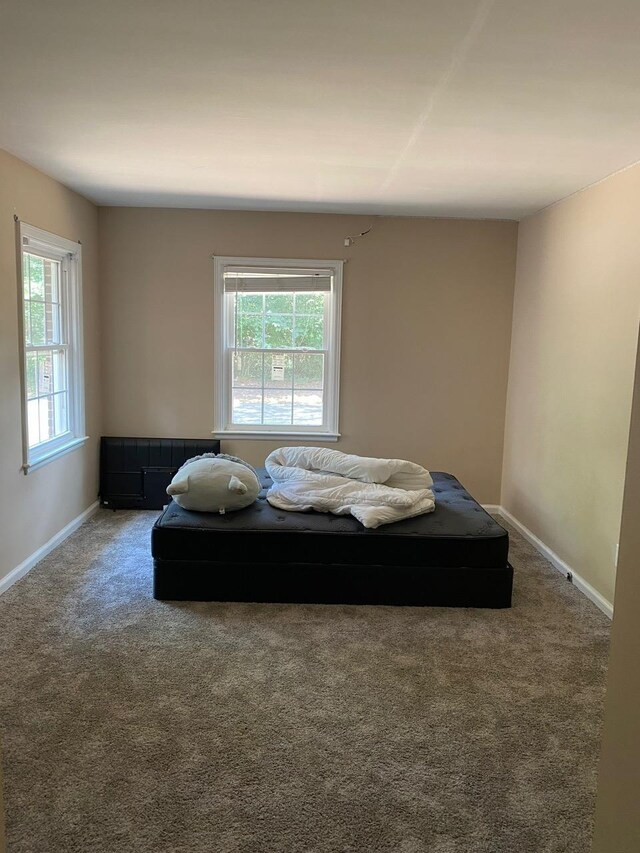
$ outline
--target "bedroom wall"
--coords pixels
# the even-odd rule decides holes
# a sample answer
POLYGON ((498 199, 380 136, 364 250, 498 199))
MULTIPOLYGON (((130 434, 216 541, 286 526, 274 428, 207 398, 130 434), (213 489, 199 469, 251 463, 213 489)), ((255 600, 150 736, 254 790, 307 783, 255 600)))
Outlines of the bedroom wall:
POLYGON ((0 437, 0 542, 0 580, 43 545, 94 502, 97 495, 97 443, 100 432, 100 386, 97 250, 97 209, 93 204, 27 164, 0 150, 0 437), (62 457, 25 476, 22 472, 21 409, 18 339, 18 288, 16 266, 16 244, 14 214, 29 223, 72 240, 82 241, 86 401, 86 426, 91 439, 85 446, 62 457))
POLYGON ((640 247, 637 210, 640 203, 640 166, 611 177, 520 223, 505 439, 502 505, 609 601, 613 602, 616 549, 619 534, 640 307, 640 247))
MULTIPOLYGON (((104 428, 105 434, 209 437, 213 424, 213 270, 210 254, 267 257, 347 258, 344 282, 340 441, 332 447, 366 455, 409 457, 431 468, 455 472, 482 502, 499 502, 517 226, 514 222, 163 209, 99 208, 100 248, 104 428), (344 237, 372 226, 372 232, 348 249, 343 246, 344 237)), ((223 442, 224 449, 258 465, 282 441, 244 440, 223 442)))
POLYGON ((636 366, 635 388, 620 537, 620 557, 615 596, 615 614, 612 630, 603 738, 599 774, 593 849, 593 853, 636 853, 640 848, 640 811, 638 807, 638 793, 640 789, 640 645, 640 573, 638 569, 640 562, 640 409, 640 352, 636 366))

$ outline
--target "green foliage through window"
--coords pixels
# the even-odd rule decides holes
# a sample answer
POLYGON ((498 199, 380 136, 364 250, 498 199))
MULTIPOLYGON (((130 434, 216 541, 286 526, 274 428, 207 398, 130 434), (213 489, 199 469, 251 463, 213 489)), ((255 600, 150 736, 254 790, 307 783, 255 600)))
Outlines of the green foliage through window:
POLYGON ((238 294, 236 301, 236 330, 237 346, 241 348, 293 349, 305 349, 318 350, 324 348, 324 321, 325 293, 286 293, 238 294))

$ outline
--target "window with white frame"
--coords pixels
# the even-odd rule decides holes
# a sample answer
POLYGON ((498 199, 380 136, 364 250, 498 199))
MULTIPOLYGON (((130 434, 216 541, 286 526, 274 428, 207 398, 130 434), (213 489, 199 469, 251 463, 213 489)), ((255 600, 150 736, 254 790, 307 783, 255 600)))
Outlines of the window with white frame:
POLYGON ((215 257, 214 264, 216 301, 215 434, 245 436, 338 438, 339 374, 342 261, 290 260, 215 257))
POLYGON ((23 469, 25 473, 60 455, 80 446, 86 439, 84 432, 84 392, 82 342, 81 245, 20 222, 21 263, 20 296, 22 311, 23 428, 23 469))

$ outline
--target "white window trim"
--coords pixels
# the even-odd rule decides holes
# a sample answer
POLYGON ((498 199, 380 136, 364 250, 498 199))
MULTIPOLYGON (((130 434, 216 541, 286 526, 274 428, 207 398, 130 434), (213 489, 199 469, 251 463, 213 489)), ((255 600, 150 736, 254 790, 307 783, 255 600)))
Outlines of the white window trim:
POLYGON ((84 445, 89 438, 85 433, 85 397, 83 343, 82 278, 82 253, 80 244, 22 222, 18 222, 18 249, 17 254, 19 321, 20 370, 22 397, 22 436, 23 452, 22 471, 27 474, 60 457, 84 445), (66 327, 68 331, 68 388, 71 431, 30 449, 28 437, 28 398, 26 376, 26 355, 24 319, 23 251, 26 250, 64 261, 67 274, 60 286, 64 289, 64 309, 66 313, 66 327))
POLYGON ((214 429, 212 433, 216 438, 287 439, 315 439, 325 441, 336 441, 341 437, 338 430, 339 418, 339 391, 343 260, 323 260, 214 256, 214 429), (224 270, 229 266, 265 268, 331 269, 333 278, 332 297, 333 310, 328 312, 326 333, 328 345, 326 368, 327 412, 325 429, 320 429, 316 426, 276 427, 249 425, 245 427, 231 423, 230 365, 225 341, 226 337, 224 307, 224 270))

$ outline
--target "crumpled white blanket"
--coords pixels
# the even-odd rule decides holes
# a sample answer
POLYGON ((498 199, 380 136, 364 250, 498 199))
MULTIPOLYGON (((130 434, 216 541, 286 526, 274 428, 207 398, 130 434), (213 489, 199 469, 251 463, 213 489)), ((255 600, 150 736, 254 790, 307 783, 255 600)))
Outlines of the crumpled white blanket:
POLYGON ((404 460, 371 458, 345 454, 328 448, 308 447, 283 447, 271 452, 264 464, 274 483, 267 493, 267 499, 272 506, 289 511, 304 511, 313 510, 341 515, 350 513, 368 529, 433 511, 435 507, 434 495, 430 487, 433 483, 430 473, 418 464, 404 460))

